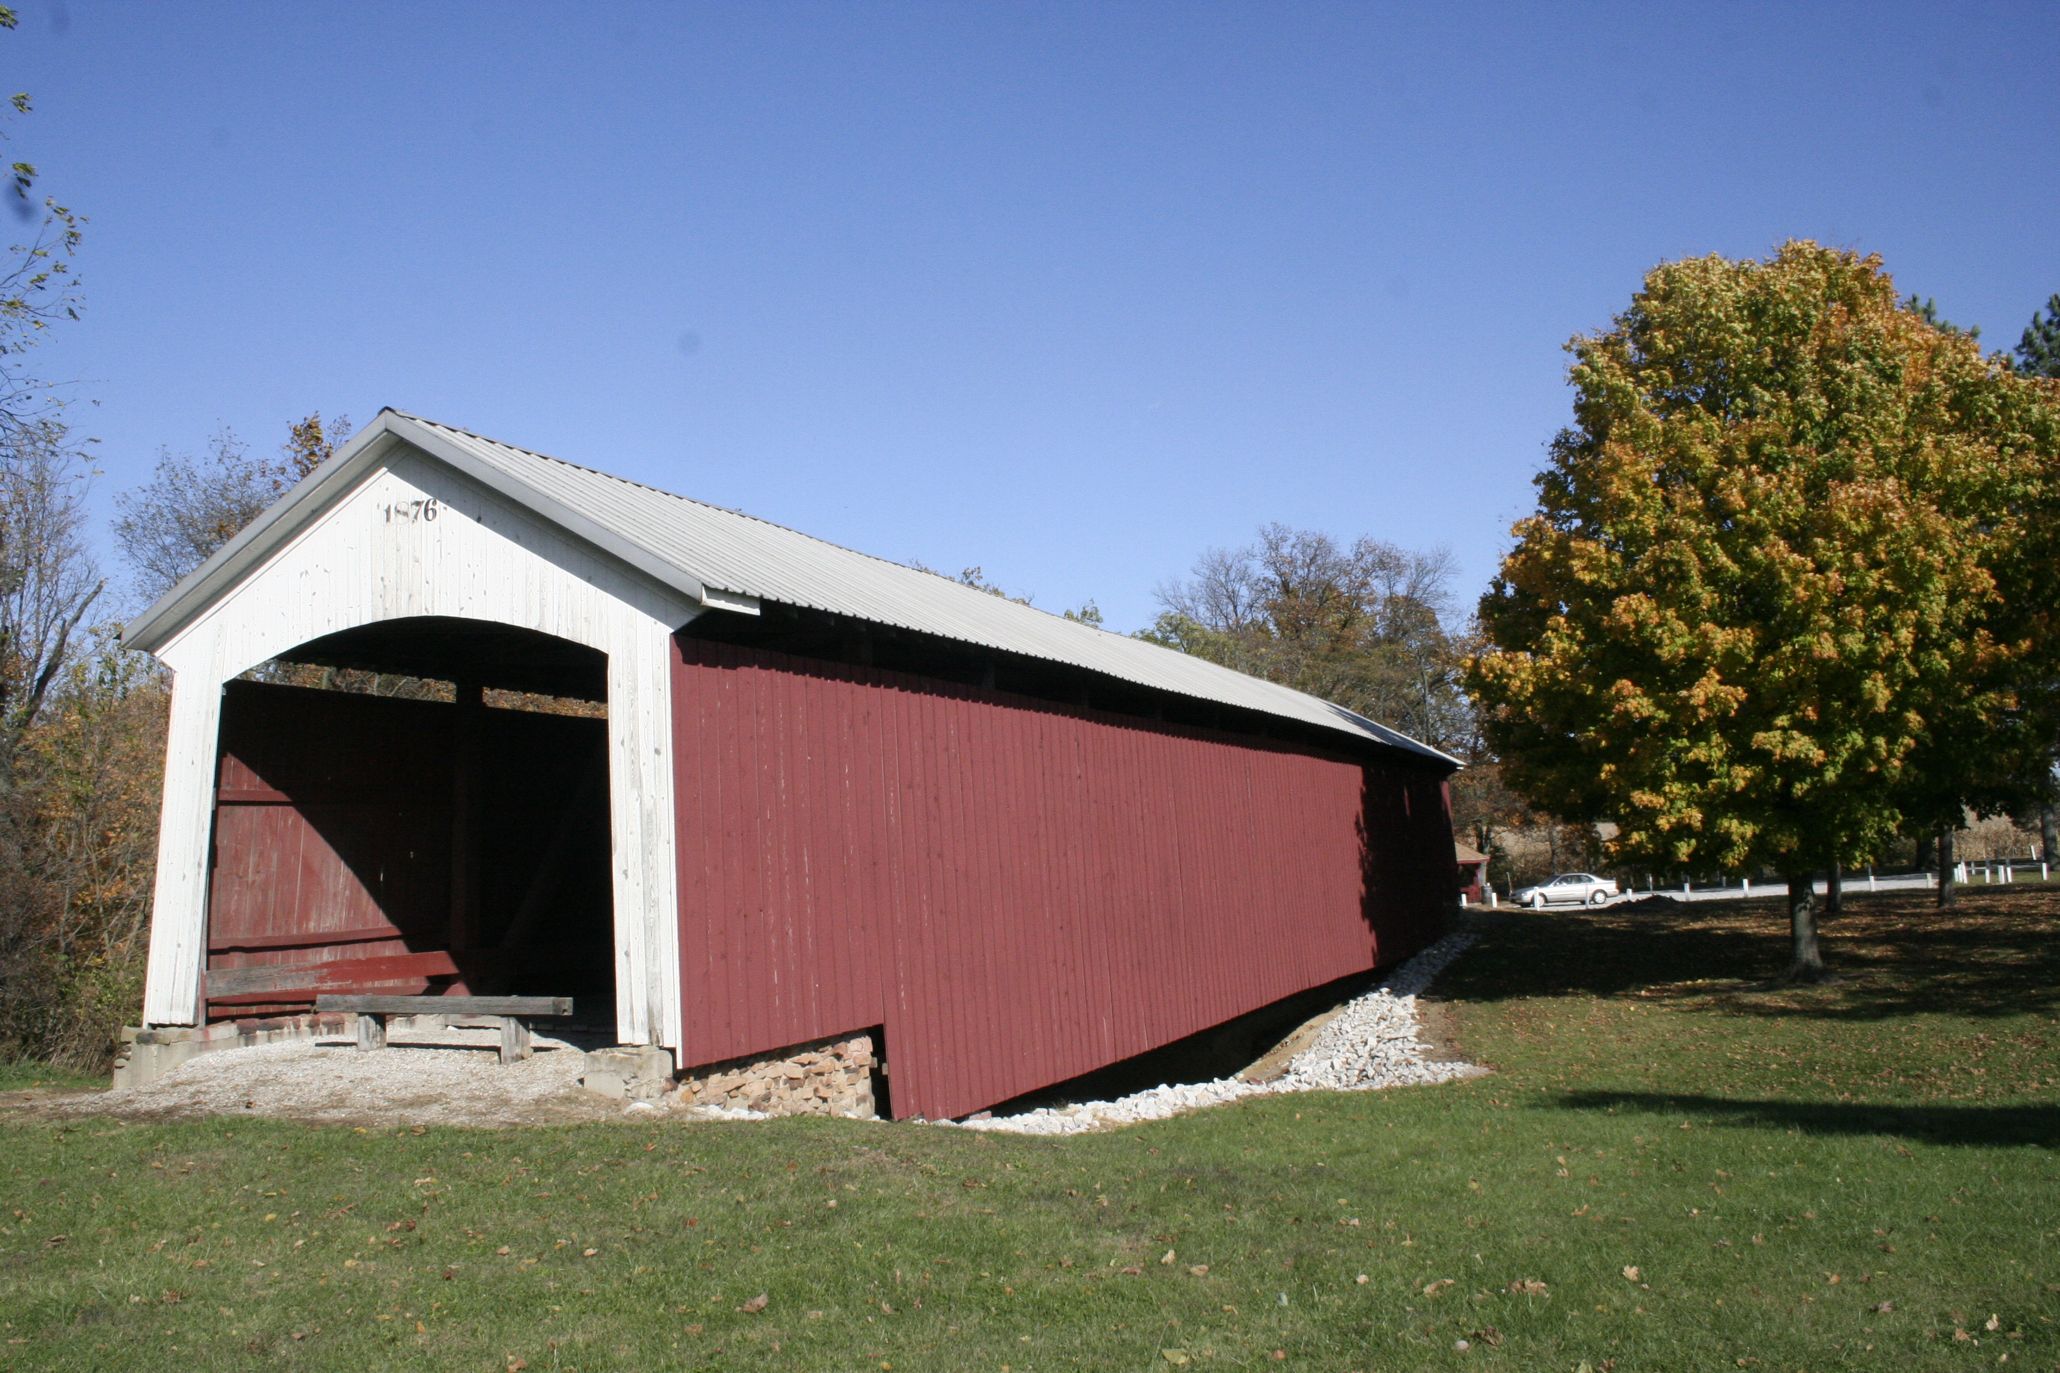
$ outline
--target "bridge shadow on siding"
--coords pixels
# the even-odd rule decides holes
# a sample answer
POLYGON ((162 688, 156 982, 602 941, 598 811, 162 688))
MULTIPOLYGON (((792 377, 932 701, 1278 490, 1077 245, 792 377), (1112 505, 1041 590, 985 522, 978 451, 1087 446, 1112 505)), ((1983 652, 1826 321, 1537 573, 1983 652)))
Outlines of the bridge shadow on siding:
POLYGON ((1773 1128, 1826 1136, 1887 1136, 1944 1145, 2053 1147, 2060 1144, 2060 1106, 2042 1105, 2002 1106, 1893 1106, 1613 1091, 1584 1091, 1565 1094, 1558 1103, 1574 1110, 1634 1111, 1699 1116, 1714 1124, 1773 1128))

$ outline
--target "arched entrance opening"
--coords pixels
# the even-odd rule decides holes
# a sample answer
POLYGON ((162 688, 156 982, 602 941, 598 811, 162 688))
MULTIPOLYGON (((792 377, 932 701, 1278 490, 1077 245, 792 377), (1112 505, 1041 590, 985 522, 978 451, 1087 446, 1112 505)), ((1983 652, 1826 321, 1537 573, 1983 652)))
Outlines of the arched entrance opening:
POLYGON ((613 1027, 615 947, 611 895, 606 656, 594 649, 521 627, 446 616, 380 621, 310 640, 226 686, 222 702, 202 993, 208 1020, 303 1013, 324 992, 531 994, 575 997, 578 1021, 613 1027))

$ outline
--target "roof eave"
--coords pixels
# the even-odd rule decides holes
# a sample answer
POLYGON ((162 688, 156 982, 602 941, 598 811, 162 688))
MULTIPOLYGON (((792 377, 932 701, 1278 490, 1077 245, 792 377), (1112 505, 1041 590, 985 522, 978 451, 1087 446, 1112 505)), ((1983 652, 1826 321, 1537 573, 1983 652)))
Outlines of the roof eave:
POLYGON ((122 644, 154 654, 330 504, 402 446, 411 447, 626 564, 657 583, 696 602, 744 613, 757 613, 753 598, 713 592, 695 577, 521 481, 483 463, 412 418, 387 408, 346 444, 137 617, 122 626, 122 644))
POLYGON ((396 439, 386 410, 371 423, 139 615, 124 624, 120 635, 123 645, 156 654, 191 621, 324 506, 332 494, 346 490, 390 452, 396 439))

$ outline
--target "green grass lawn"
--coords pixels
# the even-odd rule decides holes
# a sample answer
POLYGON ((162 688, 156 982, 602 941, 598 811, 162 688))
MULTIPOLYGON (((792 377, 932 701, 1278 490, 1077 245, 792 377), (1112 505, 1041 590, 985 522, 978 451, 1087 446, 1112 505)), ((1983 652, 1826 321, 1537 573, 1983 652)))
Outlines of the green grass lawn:
POLYGON ((1861 899, 1828 930, 1827 954, 1848 976, 1831 987, 1768 990, 1786 935, 1773 908, 1511 915, 1446 975, 1441 1022, 1494 1076, 1454 1086, 1264 1100, 1102 1136, 1040 1141, 919 1126, 799 1120, 747 1125, 658 1123, 500 1131, 366 1132, 243 1119, 170 1125, 0 1118, 0 1368, 835 1369, 1273 1368, 1364 1369, 2054 1368, 2060 1361, 2060 897, 1974 890, 1948 918, 1913 898, 1861 899))
POLYGON ((82 1090, 106 1085, 106 1077, 94 1077, 40 1063, 5 1060, 0 1060, 0 1093, 30 1090, 82 1090))

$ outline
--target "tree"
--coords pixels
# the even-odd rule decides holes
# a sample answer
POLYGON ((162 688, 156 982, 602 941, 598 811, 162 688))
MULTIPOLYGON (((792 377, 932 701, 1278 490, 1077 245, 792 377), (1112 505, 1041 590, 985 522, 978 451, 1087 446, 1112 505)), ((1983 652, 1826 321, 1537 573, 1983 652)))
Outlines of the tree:
POLYGON ((2028 374, 2048 378, 2060 378, 2060 294, 2054 294, 2042 310, 2036 312, 2014 350, 2019 369, 2028 374))
POLYGON ((0 1057, 28 1054, 86 1071, 104 1067, 118 1026, 135 1014, 142 992, 167 708, 164 678, 144 656, 121 649, 109 625, 79 644, 51 689, 43 715, 21 741, 0 815, 0 863, 4 863, 7 899, 0 903, 0 1057))
POLYGON ((1613 855, 1669 865, 1768 866, 1789 880, 1794 978, 1821 976, 1812 873, 1863 860, 1893 836, 1916 800, 1965 787, 1946 759, 2008 722, 2029 645, 2022 559, 2033 491, 2060 434, 2051 400, 1958 334, 1902 308, 1878 259, 1791 241, 1765 263, 1708 257, 1658 266, 1611 329, 1571 340, 1574 423, 1553 439, 1535 513, 1515 526, 1516 544, 1480 604, 1488 647, 1469 668, 1484 733, 1525 796, 1568 817, 1618 823, 1613 855))
POLYGON ((1423 554, 1365 537, 1345 547, 1326 534, 1274 523, 1261 528, 1257 542, 1240 550, 1210 550, 1197 561, 1190 577, 1159 588, 1162 614, 1138 636, 1335 702, 1440 748, 1452 747, 1467 731, 1466 705, 1457 685, 1461 651, 1443 623, 1453 565, 1443 549, 1423 554))
POLYGON ((147 601, 159 598, 334 452, 350 431, 349 419, 340 417, 326 426, 318 411, 295 423, 276 457, 258 457, 228 428, 213 436, 204 457, 161 448, 150 482, 115 497, 119 516, 114 529, 132 573, 136 592, 147 601))
MULTIPOLYGON (((2060 381, 2060 293, 2051 296, 2043 309, 2035 313, 2014 351, 2018 368, 2027 375, 2060 381)), ((2049 765, 2042 794, 2035 798, 2036 820, 2041 836, 2041 853, 2050 861, 2054 859, 2055 846, 2060 843, 2060 736, 2051 741, 2049 765)))
MULTIPOLYGON (((38 205, 32 192, 39 172, 32 163, 16 159, 10 164, 10 190, 20 216, 37 221, 37 232, 28 242, 12 245, 9 265, 0 276, 0 438, 19 443, 29 441, 30 431, 55 421, 62 406, 51 387, 28 372, 24 356, 40 342, 53 322, 77 319, 81 300, 73 258, 81 240, 84 218, 47 196, 38 205)), ((29 95, 17 92, 9 102, 15 115, 27 115, 32 107, 29 95)), ((18 17, 10 7, 0 6, 0 29, 15 29, 18 17)))
POLYGON ((39 718, 50 688, 69 659, 74 635, 104 586, 83 543, 87 470, 60 423, 47 419, 24 426, 0 429, 0 787, 22 734, 39 718))
MULTIPOLYGON (((83 536, 89 467, 64 420, 64 394, 31 372, 28 355, 54 325, 77 317, 81 303, 73 260, 84 220, 51 198, 35 203, 36 167, 17 159, 10 168, 15 210, 38 227, 29 242, 15 245, 0 276, 0 1059, 28 1053, 85 1068, 104 1065, 116 1027, 140 997, 165 709, 161 678, 139 655, 119 652, 110 628, 86 624, 103 588, 83 536)), ((15 28, 14 11, 0 6, 0 30, 15 28)), ((17 117, 31 109, 26 94, 10 101, 17 117)))
POLYGON ((1933 297, 1920 297, 1913 293, 1900 301, 1900 308, 1916 315, 1927 324, 1944 332, 1964 334, 1971 339, 1978 339, 1980 334, 1979 326, 1963 328, 1941 317, 1933 297))

